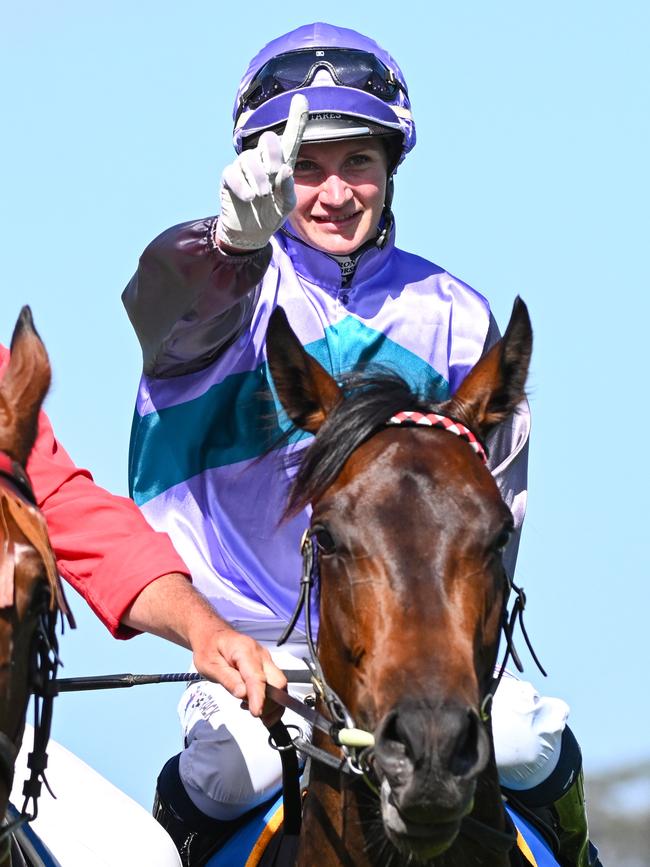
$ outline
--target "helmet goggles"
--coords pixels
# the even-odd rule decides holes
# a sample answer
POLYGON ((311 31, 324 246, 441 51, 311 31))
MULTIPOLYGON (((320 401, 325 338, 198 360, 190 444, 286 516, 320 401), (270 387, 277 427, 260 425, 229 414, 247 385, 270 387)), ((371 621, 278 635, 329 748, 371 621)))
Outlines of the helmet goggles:
POLYGON ((357 49, 335 48, 310 48, 288 52, 274 57, 261 67, 240 99, 236 117, 246 110, 254 110, 271 98, 285 92, 310 85, 320 68, 326 70, 336 84, 365 91, 386 102, 394 100, 399 89, 408 95, 406 89, 397 79, 391 70, 372 53, 357 49))

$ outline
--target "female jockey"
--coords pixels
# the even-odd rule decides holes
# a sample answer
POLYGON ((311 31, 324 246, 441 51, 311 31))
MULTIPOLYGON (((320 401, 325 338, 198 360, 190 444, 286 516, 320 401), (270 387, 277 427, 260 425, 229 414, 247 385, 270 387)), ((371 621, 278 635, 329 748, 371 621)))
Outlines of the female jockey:
MULTIPOLYGON (((310 520, 307 512, 279 526, 291 474, 286 455, 304 446, 304 440, 268 451, 282 424, 269 431, 268 417, 273 391, 265 358, 265 335, 270 314, 279 303, 300 340, 334 377, 372 361, 393 367, 416 388, 444 401, 499 334, 487 301, 473 289, 434 264, 396 248, 391 204, 394 174, 417 140, 406 83, 394 59, 372 40, 354 31, 323 24, 305 25, 271 42, 252 60, 240 84, 234 108, 234 142, 238 157, 222 173, 220 215, 170 228, 150 244, 122 297, 143 350, 144 366, 131 445, 130 470, 133 496, 154 528, 168 532, 196 583, 224 620, 224 674, 220 684, 204 682, 189 687, 179 705, 185 748, 165 765, 158 781, 155 815, 173 836, 186 863, 196 863, 242 814, 272 796, 280 786, 282 768, 261 721, 264 684, 286 685, 280 667, 299 667, 306 652, 299 639, 281 653, 273 648, 293 609, 298 589, 300 536, 310 520), (244 696, 253 715, 239 708, 244 696)), ((540 697, 531 685, 505 676, 494 700, 494 734, 501 781, 534 808, 547 806, 558 828, 566 864, 590 865, 579 750, 566 722, 568 708, 562 700, 540 697)), ((506 553, 506 566, 512 574, 525 509, 529 413, 526 406, 490 437, 491 470, 514 517, 517 531, 506 553)))

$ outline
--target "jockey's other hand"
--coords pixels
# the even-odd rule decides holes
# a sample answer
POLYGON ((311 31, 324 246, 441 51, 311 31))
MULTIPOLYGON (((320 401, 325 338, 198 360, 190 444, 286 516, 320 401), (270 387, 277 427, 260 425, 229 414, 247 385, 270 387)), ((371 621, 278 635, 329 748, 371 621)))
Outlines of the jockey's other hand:
POLYGON ((268 727, 282 717, 283 708, 265 697, 266 682, 281 689, 285 689, 287 682, 284 673, 274 663, 268 650, 251 638, 227 626, 212 633, 211 639, 194 651, 193 657, 197 671, 206 677, 221 684, 235 697, 243 700, 253 716, 260 717, 268 727))
POLYGON ((293 176, 293 171, 308 117, 308 103, 303 94, 296 94, 292 100, 285 130, 281 138, 271 131, 263 132, 255 148, 243 151, 223 172, 220 191, 221 209, 215 234, 220 247, 235 251, 251 251, 265 247, 273 233, 283 225, 296 203, 293 176))

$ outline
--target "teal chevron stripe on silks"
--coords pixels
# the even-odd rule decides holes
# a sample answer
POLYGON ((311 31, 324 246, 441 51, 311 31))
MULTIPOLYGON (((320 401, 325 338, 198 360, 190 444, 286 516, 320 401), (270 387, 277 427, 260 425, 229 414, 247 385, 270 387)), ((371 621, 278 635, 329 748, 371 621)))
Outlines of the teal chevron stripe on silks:
MULTIPOLYGON (((131 434, 129 468, 131 495, 140 506, 171 487, 189 479, 206 470, 254 459, 267 452, 289 427, 289 421, 275 395, 267 362, 252 371, 232 374, 195 399, 141 416, 136 411, 131 434)), ((422 359, 349 315, 339 324, 327 327, 323 338, 306 345, 305 349, 334 376, 370 365, 380 365, 400 374, 418 394, 428 393, 438 402, 449 396, 448 382, 422 359)), ((285 442, 294 443, 311 435, 295 430, 285 442)))
MULTIPOLYGON (((198 398, 140 417, 136 411, 131 434, 129 468, 131 495, 138 505, 142 505, 169 488, 193 477, 205 470, 256 458, 272 447, 283 432, 278 424, 275 402, 270 388, 268 367, 265 363, 255 370, 231 375, 198 398)), ((288 442, 295 442, 308 435, 297 430, 288 442)))

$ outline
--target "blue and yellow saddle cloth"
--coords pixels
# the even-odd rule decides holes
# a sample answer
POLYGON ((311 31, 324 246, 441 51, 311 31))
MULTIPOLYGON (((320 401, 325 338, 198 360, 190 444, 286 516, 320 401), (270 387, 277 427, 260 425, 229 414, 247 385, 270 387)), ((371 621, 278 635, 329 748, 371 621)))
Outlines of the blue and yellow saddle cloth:
MULTIPOLYGON (((244 826, 240 828, 230 840, 209 861, 207 867, 258 867, 265 850, 283 821, 283 809, 282 798, 280 797, 265 809, 258 810, 244 826)), ((533 867, 560 867, 547 844, 536 829, 514 811, 510 806, 506 805, 506 809, 516 827, 517 833, 517 845, 526 862, 533 867)))
POLYGON ((548 845, 539 832, 508 805, 506 803, 505 808, 514 824, 517 831, 517 846, 526 861, 533 867, 560 867, 548 845))
POLYGON ((250 821, 243 825, 207 863, 206 867, 257 867, 268 845, 283 822, 283 810, 282 795, 264 809, 257 810, 251 817, 250 821))

